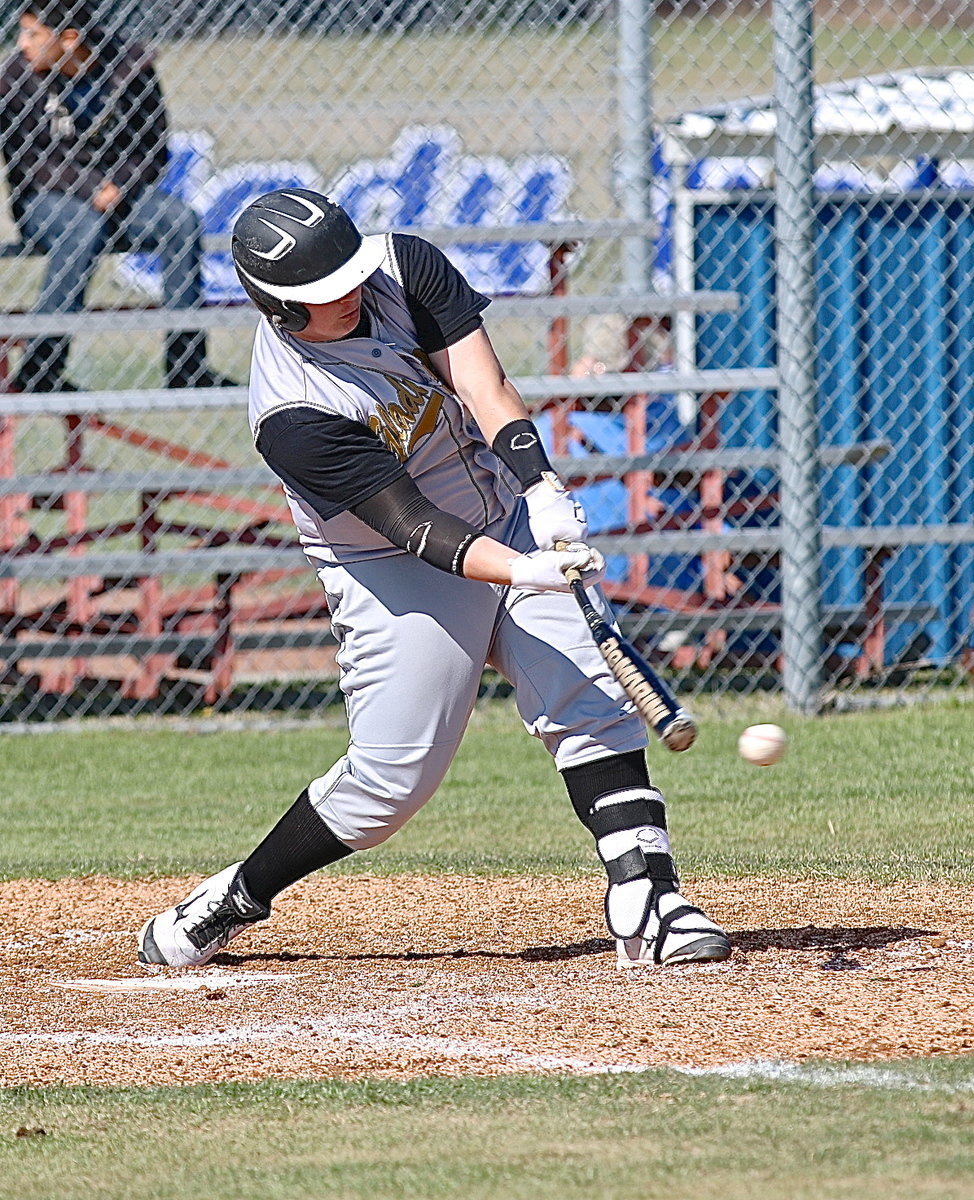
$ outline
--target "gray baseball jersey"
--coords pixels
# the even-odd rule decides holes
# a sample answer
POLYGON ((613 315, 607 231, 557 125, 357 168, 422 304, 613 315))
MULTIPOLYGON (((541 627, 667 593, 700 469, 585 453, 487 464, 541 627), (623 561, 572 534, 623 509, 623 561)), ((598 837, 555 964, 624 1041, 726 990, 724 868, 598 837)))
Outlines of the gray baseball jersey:
MULTIPOLYGON (((404 467, 425 496, 440 508, 480 528, 490 528, 510 512, 515 500, 514 480, 484 442, 475 422, 427 364, 410 311, 391 235, 383 235, 386 252, 384 266, 363 285, 363 308, 372 326, 372 336, 317 343, 308 342, 261 322, 255 341, 250 388, 250 421, 259 449, 265 424, 286 409, 313 409, 365 425, 404 467)), ((292 486, 284 487, 304 550, 316 562, 350 562, 403 552, 346 511, 327 518, 292 486)))

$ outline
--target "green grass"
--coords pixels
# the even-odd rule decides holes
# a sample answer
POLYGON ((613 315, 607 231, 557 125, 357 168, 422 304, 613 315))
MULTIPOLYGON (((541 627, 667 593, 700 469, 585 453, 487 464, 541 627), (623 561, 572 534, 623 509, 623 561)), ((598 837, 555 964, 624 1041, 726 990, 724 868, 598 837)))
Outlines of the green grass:
MULTIPOLYGON (((970 819, 974 764, 970 751, 971 708, 958 703, 806 719, 782 716, 773 705, 723 702, 721 711, 704 709, 699 743, 682 756, 651 748, 651 772, 670 801, 670 822, 682 870, 688 874, 865 877, 884 882, 904 878, 974 880, 974 823, 970 819), (737 758, 734 742, 749 721, 778 718, 790 733, 790 754, 774 768, 755 768, 737 758)), ((247 853, 310 779, 323 773, 345 749, 347 733, 337 710, 300 728, 196 733, 156 727, 54 732, 4 739, 0 780, 0 877, 77 875, 102 871, 127 876, 215 869, 247 853)), ((340 865, 335 870, 576 873, 597 870, 587 836, 573 816, 557 774, 541 745, 524 734, 512 705, 498 701, 479 708, 445 784, 426 808, 385 846, 340 865)))
POLYGON ((0 1175, 3 1196, 68 1200, 178 1200, 198 1196, 254 1200, 297 1200, 302 1197, 385 1198, 467 1198, 617 1200, 783 1200, 879 1200, 970 1197, 974 1163, 970 1085, 974 1061, 898 1064, 897 1075, 921 1080, 927 1090, 881 1089, 852 1084, 829 1087, 688 1077, 667 1071, 601 1078, 526 1078, 308 1083, 286 1082, 177 1089, 11 1089, 0 1095, 0 1175), (46 1136, 15 1138, 17 1127, 44 1128, 46 1136))
MULTIPOLYGON (((571 1199, 665 1200, 961 1200, 974 1194, 974 1059, 890 1063, 894 1077, 833 1074, 842 1064, 823 1065, 826 1080, 741 1080, 658 1071, 626 1076, 292 1082, 163 1089, 0 1089, 0 1196, 28 1200, 174 1200, 196 1195, 248 1200, 300 1200, 304 1197, 571 1199), (15 1137, 20 1127, 45 1129, 44 1136, 15 1137)), ((671 816, 685 872, 705 872, 971 878, 974 850, 969 813, 973 782, 969 706, 954 704, 803 720, 784 717, 772 703, 725 701, 704 711, 699 744, 682 756, 654 750, 654 775, 671 797, 671 816), (774 768, 752 768, 735 757, 734 740, 744 723, 777 718, 791 734, 790 754, 774 768)), ((7 876, 109 871, 130 875, 169 870, 210 870, 245 852, 305 782, 343 750, 346 732, 335 712, 303 729, 207 733, 147 726, 4 737, 0 813, 4 836, 0 871, 7 876)), ((445 787, 386 848, 348 861, 360 870, 583 871, 595 869, 588 838, 574 820, 545 751, 521 731, 509 703, 479 708, 445 787)))

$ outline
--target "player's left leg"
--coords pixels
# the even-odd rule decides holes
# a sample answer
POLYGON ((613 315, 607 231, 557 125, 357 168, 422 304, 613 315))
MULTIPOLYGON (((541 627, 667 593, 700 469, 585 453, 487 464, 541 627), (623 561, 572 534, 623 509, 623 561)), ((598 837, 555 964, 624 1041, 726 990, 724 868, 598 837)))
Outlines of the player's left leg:
POLYGON ((606 923, 617 940, 618 965, 622 967, 722 961, 730 955, 730 943, 723 931, 698 908, 683 897, 670 847, 663 796, 650 782, 643 751, 610 756, 563 769, 563 777, 576 814, 593 836, 608 878, 605 906, 606 923))
POLYGON ((644 966, 692 961, 717 961, 728 957, 731 948, 724 932, 683 897, 671 852, 663 796, 651 783, 645 763, 646 728, 604 661, 572 596, 555 593, 531 594, 511 592, 498 625, 488 661, 514 685, 519 712, 527 730, 543 741, 563 776, 576 814, 593 836, 608 877, 605 909, 607 924, 617 940, 619 966, 644 966))
POLYGON ((663 795, 651 784, 645 761, 645 729, 583 628, 587 643, 567 633, 579 611, 572 598, 550 594, 528 598, 514 605, 499 628, 490 660, 513 684, 524 726, 546 744, 563 776, 575 813, 593 836, 608 879, 604 913, 609 930, 617 940, 618 964, 625 967, 726 960, 731 946, 723 931, 682 895, 670 846, 663 795))

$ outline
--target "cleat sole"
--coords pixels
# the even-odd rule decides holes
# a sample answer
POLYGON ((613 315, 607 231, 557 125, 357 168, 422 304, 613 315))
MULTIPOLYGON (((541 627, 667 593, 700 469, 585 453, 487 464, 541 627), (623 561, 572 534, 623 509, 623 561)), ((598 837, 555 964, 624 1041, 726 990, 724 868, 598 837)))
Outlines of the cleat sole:
POLYGON ((732 948, 728 939, 721 935, 714 934, 703 936, 660 962, 650 957, 637 959, 632 959, 618 955, 616 964, 618 970, 657 968, 688 963, 710 963, 726 961, 731 956, 732 948))
POLYGON ((727 960, 731 954, 731 945, 725 937, 717 935, 708 935, 676 952, 665 960, 661 965, 666 965, 685 962, 717 962, 727 960))
POLYGON ((144 926, 140 933, 137 957, 139 962, 149 965, 169 965, 156 943, 152 934, 155 918, 151 918, 144 926))

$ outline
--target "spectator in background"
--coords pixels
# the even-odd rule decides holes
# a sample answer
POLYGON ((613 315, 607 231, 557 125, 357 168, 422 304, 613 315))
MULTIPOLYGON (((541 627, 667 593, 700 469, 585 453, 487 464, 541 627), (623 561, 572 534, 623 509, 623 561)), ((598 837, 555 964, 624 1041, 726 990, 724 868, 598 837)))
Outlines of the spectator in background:
MULTIPOLYGON (((202 304, 201 231, 198 217, 186 203, 158 188, 167 164, 167 114, 151 54, 139 44, 123 45, 99 27, 93 5, 83 0, 33 0, 21 9, 16 52, 0 70, 0 147, 6 166, 12 213, 25 242, 47 254, 47 270, 34 312, 77 313, 101 253, 121 246, 159 251, 162 259, 164 304, 175 309, 202 304)), ((70 343, 67 337, 44 337, 28 342, 13 387, 20 391, 76 391, 63 375, 70 343)), ((199 330, 166 334, 165 361, 167 387, 232 386, 207 366, 205 336, 199 330)))
MULTIPOLYGON (((582 338, 585 350, 571 365, 569 373, 575 378, 624 371, 629 365, 626 339, 627 323, 625 318, 614 315, 606 315, 595 318, 586 318, 583 324, 582 338)), ((618 408, 621 397, 613 397, 618 408)))

